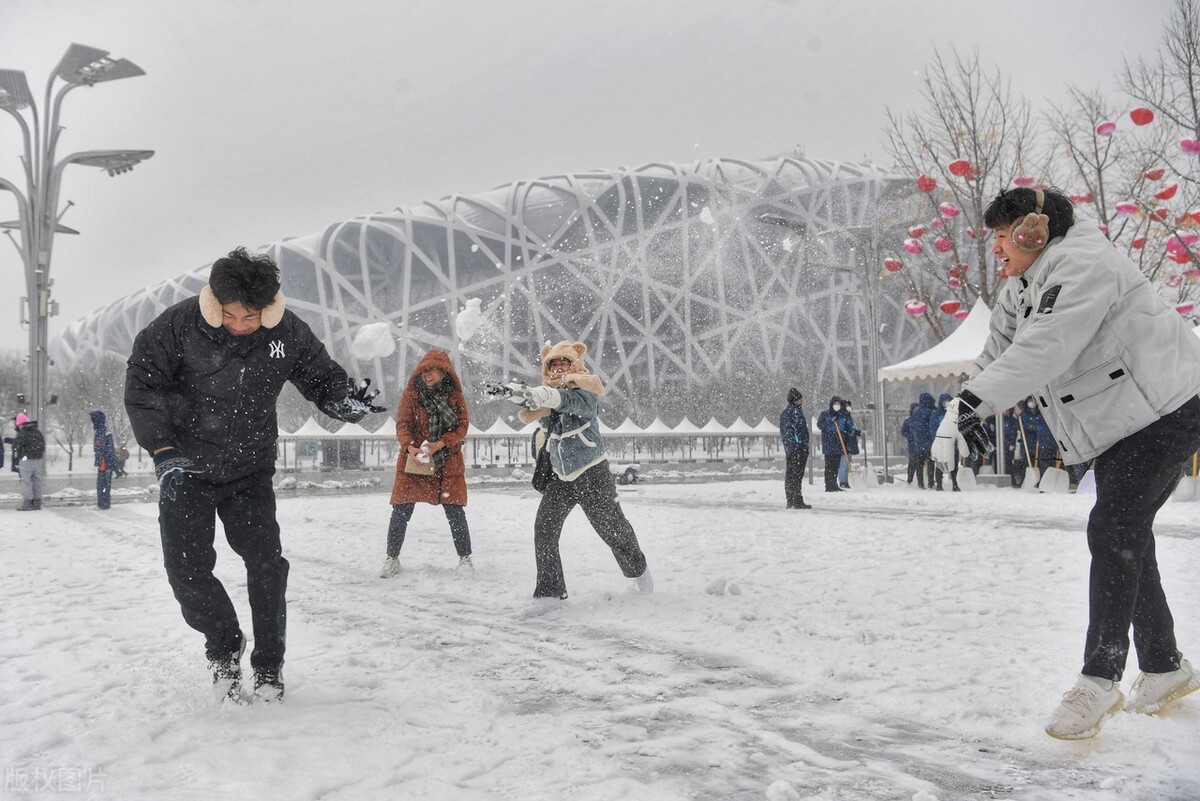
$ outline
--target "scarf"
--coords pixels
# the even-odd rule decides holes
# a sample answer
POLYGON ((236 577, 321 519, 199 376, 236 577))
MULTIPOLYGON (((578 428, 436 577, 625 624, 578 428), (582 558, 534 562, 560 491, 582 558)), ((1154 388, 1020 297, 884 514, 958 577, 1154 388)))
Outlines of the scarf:
MULTIPOLYGON (((428 423, 427 442, 439 442, 445 434, 456 429, 459 424, 458 416, 450 404, 449 399, 454 387, 453 381, 447 374, 442 381, 432 387, 427 387, 422 379, 418 378, 415 382, 419 401, 428 414, 428 423)), ((449 454, 448 449, 443 448, 432 455, 432 465, 438 473, 442 472, 449 454)))

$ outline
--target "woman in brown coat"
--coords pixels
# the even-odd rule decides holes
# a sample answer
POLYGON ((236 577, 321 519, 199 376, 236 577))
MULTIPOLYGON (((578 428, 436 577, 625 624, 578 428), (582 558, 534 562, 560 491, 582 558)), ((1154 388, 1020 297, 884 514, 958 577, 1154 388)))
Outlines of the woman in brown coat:
POLYGON ((388 529, 386 559, 379 577, 388 579, 400 571, 398 559, 408 523, 417 502, 441 505, 449 522, 453 541, 462 566, 472 567, 470 535, 464 508, 467 502, 464 461, 461 446, 468 429, 468 414, 460 382, 446 351, 434 349, 424 356, 413 371, 399 402, 396 417, 396 433, 400 448, 395 481, 390 501, 393 508, 388 529))

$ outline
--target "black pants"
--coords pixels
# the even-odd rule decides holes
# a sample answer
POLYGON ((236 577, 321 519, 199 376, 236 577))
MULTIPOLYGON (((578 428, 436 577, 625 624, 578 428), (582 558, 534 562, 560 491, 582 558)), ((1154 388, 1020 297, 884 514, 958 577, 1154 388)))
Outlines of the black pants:
POLYGON ((915 476, 918 484, 921 488, 925 488, 925 466, 928 459, 928 454, 920 452, 911 453, 908 460, 907 475, 907 483, 911 484, 915 476))
POLYGON ((618 565, 626 577, 635 578, 646 572, 647 564, 633 528, 626 518, 618 501, 614 479, 610 472, 609 462, 605 461, 588 469, 572 481, 564 481, 555 476, 551 477, 540 502, 535 521, 534 543, 537 577, 534 597, 552 597, 565 598, 567 594, 559 545, 563 525, 570 512, 579 505, 602 540, 610 547, 618 565))
MULTIPOLYGON (((943 478, 946 473, 935 465, 936 488, 940 490, 943 488, 943 478)), ((957 460, 953 470, 949 471, 949 475, 951 478, 952 487, 958 490, 957 478, 959 466, 957 460)))
POLYGON ((808 451, 802 448, 796 448, 791 454, 786 455, 786 462, 784 484, 786 502, 788 509, 798 506, 804 502, 803 495, 803 480, 808 458, 808 451))
POLYGON ((1090 615, 1082 674, 1120 681, 1128 654, 1130 625, 1141 671, 1155 673, 1172 672, 1180 667, 1172 619, 1161 584, 1152 526, 1156 514, 1178 484, 1182 465, 1200 445, 1200 398, 1193 398, 1178 410, 1113 445, 1094 461, 1098 497, 1089 518, 1087 533, 1091 560, 1089 600, 1090 615))
POLYGON ((824 455, 824 479, 826 491, 835 491, 839 489, 837 475, 842 457, 841 453, 824 455))
MULTIPOLYGON (((390 518, 387 537, 387 556, 397 558, 402 547, 406 532, 407 525, 414 511, 415 503, 393 505, 393 510, 390 518)), ((456 551, 459 556, 469 556, 472 552, 469 528, 463 505, 443 504, 442 507, 449 524, 456 551)))
POLYGON ((289 565, 282 555, 271 469, 227 483, 213 484, 189 474, 178 487, 175 501, 160 497, 159 518, 166 573, 187 624, 205 635, 207 657, 218 661, 239 651, 243 637, 234 607, 222 583, 212 574, 217 560, 214 545, 216 516, 221 519, 229 545, 245 562, 255 645, 250 661, 254 668, 281 668, 285 649, 286 621, 286 587, 289 565))
POLYGON ((111 489, 113 477, 113 473, 112 469, 98 470, 97 475, 97 505, 99 509, 109 509, 111 505, 111 489))

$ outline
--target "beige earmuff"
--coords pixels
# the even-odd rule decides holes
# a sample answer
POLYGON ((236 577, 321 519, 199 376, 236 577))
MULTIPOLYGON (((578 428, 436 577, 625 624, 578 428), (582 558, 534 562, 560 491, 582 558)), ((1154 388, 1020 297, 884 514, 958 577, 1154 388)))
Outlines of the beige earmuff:
POLYGON ((1036 189, 1036 211, 1026 215, 1012 225, 1010 233, 1010 240, 1020 249, 1031 252, 1039 251, 1045 247, 1049 239, 1048 225, 1049 221, 1048 215, 1042 213, 1044 198, 1044 192, 1040 189, 1036 189))

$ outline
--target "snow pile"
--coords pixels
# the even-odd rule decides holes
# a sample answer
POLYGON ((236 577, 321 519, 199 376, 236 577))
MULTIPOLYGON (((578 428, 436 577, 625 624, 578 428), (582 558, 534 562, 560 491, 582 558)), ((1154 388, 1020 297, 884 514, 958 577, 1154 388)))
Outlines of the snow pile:
POLYGON ((461 342, 467 342, 473 338, 483 322, 483 314, 481 308, 481 301, 478 297, 466 300, 466 306, 455 317, 455 332, 461 342))
POLYGON ((360 361, 367 361, 378 358, 385 358, 393 353, 396 348, 395 339, 391 332, 392 324, 385 322, 366 324, 360 328, 355 335, 351 345, 351 351, 354 357, 360 361))

